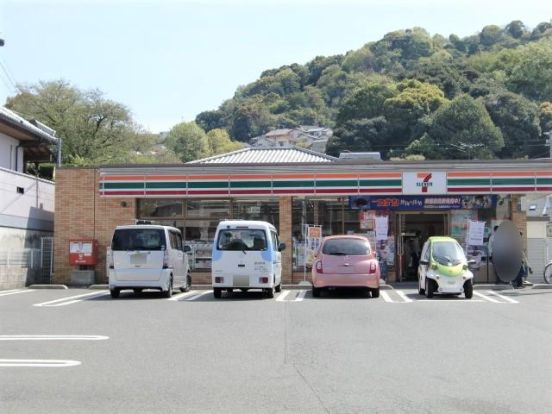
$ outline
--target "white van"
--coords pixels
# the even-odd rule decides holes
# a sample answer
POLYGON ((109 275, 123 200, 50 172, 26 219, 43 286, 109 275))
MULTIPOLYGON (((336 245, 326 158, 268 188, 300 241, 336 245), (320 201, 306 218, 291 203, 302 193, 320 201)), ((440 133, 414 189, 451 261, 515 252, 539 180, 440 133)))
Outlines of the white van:
POLYGON ((117 298, 122 289, 133 289, 135 293, 139 293, 144 289, 157 289, 161 291, 164 297, 171 297, 173 288, 178 287, 183 292, 189 290, 192 284, 186 252, 190 251, 190 247, 183 244, 182 236, 180 230, 174 227, 146 224, 136 224, 138 225, 117 226, 114 232, 111 245, 107 255, 108 276, 110 293, 113 298, 117 298))
POLYGON ((212 284, 215 298, 220 298, 223 290, 230 292, 237 288, 246 293, 249 289, 260 289, 269 297, 274 297, 274 292, 281 291, 282 273, 281 251, 286 247, 284 243, 280 243, 276 229, 272 224, 262 221, 226 220, 220 222, 216 231, 212 254, 212 284))

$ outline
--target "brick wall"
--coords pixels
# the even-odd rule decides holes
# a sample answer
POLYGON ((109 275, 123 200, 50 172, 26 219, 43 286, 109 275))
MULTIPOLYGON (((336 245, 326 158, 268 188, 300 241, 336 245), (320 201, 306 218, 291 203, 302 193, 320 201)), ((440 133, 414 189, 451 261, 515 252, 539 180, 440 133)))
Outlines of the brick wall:
POLYGON ((68 254, 70 239, 98 239, 99 247, 99 261, 95 268, 96 272, 96 283, 103 283, 107 281, 105 269, 105 253, 112 236, 113 230, 116 225, 130 224, 134 223, 135 213, 135 200, 131 198, 100 198, 97 190, 99 173, 96 169, 61 169, 56 172, 56 189, 54 235, 54 283, 71 284, 71 273, 75 268, 69 265, 68 254))
POLYGON ((292 197, 288 196, 279 197, 279 233, 280 241, 286 243, 286 249, 282 253, 282 271, 283 283, 291 283, 292 281, 292 226, 292 197))

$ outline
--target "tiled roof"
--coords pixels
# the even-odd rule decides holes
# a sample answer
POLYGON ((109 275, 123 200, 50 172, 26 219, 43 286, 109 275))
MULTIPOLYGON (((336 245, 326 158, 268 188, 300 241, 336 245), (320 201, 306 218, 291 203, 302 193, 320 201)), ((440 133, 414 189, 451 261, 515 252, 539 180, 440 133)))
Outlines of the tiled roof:
POLYGON ((238 150, 233 152, 227 153, 189 162, 188 164, 270 164, 293 163, 328 163, 336 161, 338 159, 327 155, 300 148, 293 147, 277 148, 267 148, 253 147, 238 150))

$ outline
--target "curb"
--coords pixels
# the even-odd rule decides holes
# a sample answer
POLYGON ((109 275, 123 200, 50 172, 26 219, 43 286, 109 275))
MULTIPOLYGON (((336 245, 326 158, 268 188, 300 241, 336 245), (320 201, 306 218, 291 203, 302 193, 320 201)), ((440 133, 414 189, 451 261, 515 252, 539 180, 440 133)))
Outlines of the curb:
POLYGON ((65 285, 59 284, 33 284, 28 286, 29 289, 67 289, 69 288, 65 285))
POLYGON ((88 289, 99 289, 103 290, 104 289, 108 289, 108 285, 106 284, 93 284, 88 286, 88 289))

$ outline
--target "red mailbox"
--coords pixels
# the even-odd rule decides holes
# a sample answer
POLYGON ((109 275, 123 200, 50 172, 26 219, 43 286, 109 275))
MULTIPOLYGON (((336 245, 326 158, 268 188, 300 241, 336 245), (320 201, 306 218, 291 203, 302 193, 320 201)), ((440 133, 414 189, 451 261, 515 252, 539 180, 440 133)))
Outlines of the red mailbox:
POLYGON ((96 240, 90 239, 82 239, 78 240, 70 240, 69 261, 71 265, 97 265, 97 257, 98 245, 96 240))

